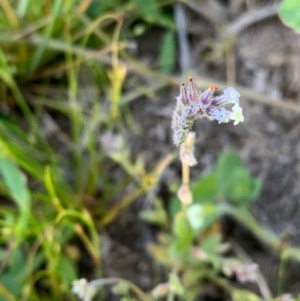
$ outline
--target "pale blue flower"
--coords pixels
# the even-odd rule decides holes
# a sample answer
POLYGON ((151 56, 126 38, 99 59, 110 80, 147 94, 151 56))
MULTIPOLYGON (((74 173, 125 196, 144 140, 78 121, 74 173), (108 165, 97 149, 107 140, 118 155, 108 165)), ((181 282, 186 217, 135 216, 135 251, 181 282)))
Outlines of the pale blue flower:
POLYGON ((223 107, 219 110, 219 115, 217 120, 219 124, 222 123, 226 123, 228 122, 230 117, 230 113, 223 107))
POLYGON ((224 95, 225 95, 228 102, 229 103, 231 103, 239 105, 239 100, 240 94, 236 89, 232 87, 229 87, 224 90, 224 95))
POLYGON ((231 112, 229 111, 224 107, 219 108, 215 107, 210 107, 207 112, 209 117, 218 121, 218 124, 225 123, 226 123, 230 120, 230 116, 231 112))

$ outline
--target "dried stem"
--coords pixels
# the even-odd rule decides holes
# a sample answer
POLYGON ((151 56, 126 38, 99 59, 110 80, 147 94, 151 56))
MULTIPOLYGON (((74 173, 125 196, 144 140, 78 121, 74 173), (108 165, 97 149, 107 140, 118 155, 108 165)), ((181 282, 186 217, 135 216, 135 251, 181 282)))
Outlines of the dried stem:
MULTIPOLYGON (((118 60, 125 65, 128 71, 138 74, 142 76, 149 77, 166 84, 167 85, 172 85, 178 87, 181 83, 181 79, 167 75, 159 73, 150 69, 145 65, 126 54, 122 54, 124 58, 118 60)), ((282 99, 279 101, 269 96, 257 93, 252 90, 239 85, 240 86, 236 86, 237 90, 244 96, 244 99, 262 104, 267 105, 281 109, 289 110, 299 114, 300 112, 300 106, 293 103, 292 99, 282 99)), ((94 59, 106 65, 111 65, 111 59, 109 55, 100 51, 83 48, 79 46, 72 45, 70 52, 73 54, 81 55, 85 57, 85 59, 94 59)), ((193 77, 198 84, 200 88, 205 88, 213 81, 221 89, 227 88, 227 84, 224 82, 217 82, 214 80, 197 76, 193 77)), ((68 45, 60 40, 48 39, 48 48, 60 51, 64 51, 68 45)), ((39 45, 45 42, 45 39, 39 35, 33 34, 25 41, 34 45, 39 45)), ((105 49, 109 53, 112 49, 105 49)), ((125 49, 128 44, 124 44, 125 49)), ((119 49, 122 47, 119 44, 119 49)))
POLYGON ((186 163, 182 161, 182 185, 189 186, 190 178, 190 166, 186 163))
POLYGON ((228 34, 235 35, 237 35, 250 26, 256 23, 271 17, 273 17, 277 15, 278 8, 278 4, 276 2, 275 4, 267 5, 263 7, 253 10, 250 11, 244 14, 237 18, 230 24, 229 25, 227 29, 228 34))
POLYGON ((180 158, 182 165, 182 184, 178 192, 178 196, 181 201, 183 206, 186 206, 192 203, 192 194, 190 190, 189 183, 190 185, 190 166, 194 166, 197 162, 194 156, 195 133, 193 132, 189 132, 185 141, 181 144, 180 151, 180 158))

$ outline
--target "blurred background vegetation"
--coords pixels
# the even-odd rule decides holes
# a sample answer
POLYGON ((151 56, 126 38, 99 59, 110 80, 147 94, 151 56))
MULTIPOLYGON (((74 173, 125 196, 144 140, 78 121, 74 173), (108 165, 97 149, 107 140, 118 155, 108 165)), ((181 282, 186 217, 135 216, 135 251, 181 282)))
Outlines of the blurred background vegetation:
MULTIPOLYGON (((247 261, 237 247, 230 255, 223 239, 225 232, 221 225, 229 215, 282 259, 274 296, 284 294, 286 287, 287 260, 300 260, 299 250, 287 244, 257 221, 249 209, 250 203, 260 197, 263 185, 262 177, 255 176, 246 168, 237 154, 231 151, 221 154, 221 149, 208 143, 205 153, 214 150, 213 161, 208 171, 198 169, 193 177, 192 190, 195 202, 186 216, 176 196, 180 181, 180 168, 170 129, 171 116, 178 85, 184 77, 193 74, 200 88, 207 87, 212 78, 223 89, 228 81, 234 85, 237 77, 241 94, 261 106, 266 105, 298 115, 300 111, 297 103, 274 100, 273 95, 266 96, 263 91, 255 91, 240 82, 233 60, 236 37, 246 27, 277 14, 278 4, 269 2, 234 0, 230 1, 120 0, 0 0, 0 260, 0 300, 77 300, 71 290, 71 282, 76 279, 120 276, 134 282, 146 278, 139 285, 147 292, 165 281, 172 284, 167 294, 170 301, 175 295, 183 300, 202 300, 207 293, 213 301, 227 293, 235 300, 273 299, 268 289, 260 296, 255 289, 243 290, 235 287, 236 279, 224 272, 224 267, 233 257, 243 263, 247 261), (131 260, 129 246, 120 256, 118 243, 107 250, 107 246, 114 242, 117 236, 120 241, 134 241, 137 259, 133 262, 147 261, 151 268, 144 271, 144 275, 125 273, 114 274, 108 266, 109 258, 124 265, 131 260), (187 252, 200 240, 199 247, 208 256, 202 263, 190 261, 187 252), (239 17, 252 11, 252 19, 245 25, 239 17), (265 16, 260 15, 263 5, 267 8, 265 16), (212 294, 207 281, 215 284, 212 294), (126 214, 131 221, 124 224, 126 214), (179 261, 181 265, 180 271, 176 270, 179 261), (199 62, 199 68, 195 67, 195 61, 199 62)), ((298 1, 284 1, 281 10, 282 19, 288 25, 299 31, 299 7, 298 1)), ((123 291, 123 300, 133 300, 133 296, 123 291)), ((113 300, 109 293, 98 298, 113 300)), ((292 92, 281 97, 295 97, 292 92)))

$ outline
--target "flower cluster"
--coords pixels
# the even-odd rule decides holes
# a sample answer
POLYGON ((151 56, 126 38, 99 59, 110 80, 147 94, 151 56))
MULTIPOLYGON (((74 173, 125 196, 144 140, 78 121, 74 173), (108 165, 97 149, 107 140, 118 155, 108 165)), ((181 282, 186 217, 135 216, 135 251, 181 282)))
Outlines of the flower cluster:
POLYGON ((174 144, 177 146, 184 142, 195 120, 198 118, 206 117, 211 120, 217 120, 219 124, 228 122, 233 119, 235 125, 244 121, 242 109, 239 105, 239 101, 240 93, 235 88, 231 87, 227 88, 222 92, 217 89, 216 85, 210 84, 209 88, 200 93, 197 88, 191 77, 190 77, 187 86, 183 83, 181 86, 172 120, 173 138, 174 144))

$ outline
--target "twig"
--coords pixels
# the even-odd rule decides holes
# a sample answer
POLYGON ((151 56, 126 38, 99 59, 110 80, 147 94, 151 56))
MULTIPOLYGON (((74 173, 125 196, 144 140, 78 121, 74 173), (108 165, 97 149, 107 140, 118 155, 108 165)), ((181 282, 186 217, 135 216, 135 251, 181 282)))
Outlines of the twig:
POLYGON ((112 206, 100 222, 101 226, 105 226, 109 224, 119 215, 120 211, 127 207, 134 202, 137 198, 146 193, 150 191, 154 188, 161 176, 161 175, 165 169, 175 157, 175 155, 171 153, 166 156, 159 162, 151 173, 149 173, 148 181, 147 185, 140 185, 134 188, 135 189, 112 206))
MULTIPOLYGON (((152 70, 147 66, 140 62, 133 59, 127 55, 123 55, 124 59, 120 60, 124 64, 126 65, 127 70, 145 77, 149 77, 158 81, 162 82, 168 85, 172 85, 178 87, 181 83, 181 79, 157 72, 152 70)), ((286 109, 294 112, 300 114, 300 106, 294 104, 288 99, 283 99, 280 101, 271 97, 253 91, 243 86, 236 86, 236 87, 244 97, 248 100, 282 109, 286 109)), ((85 56, 86 59, 94 59, 106 65, 111 65, 111 57, 101 51, 86 49, 79 46, 72 46, 69 50, 74 54, 85 56)), ((217 82, 211 79, 195 76, 192 78, 194 78, 200 88, 206 88, 211 82, 215 82, 218 87, 224 90, 228 85, 224 82, 217 82)), ((69 45, 63 41, 48 39, 48 47, 55 50, 65 52, 69 45)), ((28 43, 36 45, 43 43, 45 39, 43 37, 36 35, 32 35, 28 41, 28 43)))
POLYGON ((227 30, 227 34, 234 35, 236 36, 248 27, 254 24, 267 18, 273 17, 277 15, 278 5, 279 4, 271 4, 245 13, 239 17, 234 20, 233 22, 228 25, 227 30))

